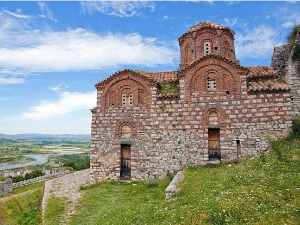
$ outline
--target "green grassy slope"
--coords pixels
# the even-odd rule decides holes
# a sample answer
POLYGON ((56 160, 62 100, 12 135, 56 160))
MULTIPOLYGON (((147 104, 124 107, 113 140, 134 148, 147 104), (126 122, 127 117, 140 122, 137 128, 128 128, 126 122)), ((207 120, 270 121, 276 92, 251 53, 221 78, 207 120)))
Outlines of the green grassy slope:
POLYGON ((161 181, 159 187, 147 187, 144 182, 125 184, 109 182, 93 186, 83 191, 83 197, 77 209, 78 213, 71 218, 71 224, 299 224, 300 218, 300 141, 279 141, 273 144, 273 150, 270 154, 236 164, 228 164, 195 168, 189 168, 185 170, 185 181, 181 184, 182 192, 171 202, 164 201, 164 190, 168 183, 167 179, 161 181))
POLYGON ((11 196, 11 198, 5 201, 0 199, 0 224, 19 225, 34 225, 41 224, 41 205, 43 194, 44 182, 34 184, 14 189, 13 193, 18 194, 18 196, 11 196))

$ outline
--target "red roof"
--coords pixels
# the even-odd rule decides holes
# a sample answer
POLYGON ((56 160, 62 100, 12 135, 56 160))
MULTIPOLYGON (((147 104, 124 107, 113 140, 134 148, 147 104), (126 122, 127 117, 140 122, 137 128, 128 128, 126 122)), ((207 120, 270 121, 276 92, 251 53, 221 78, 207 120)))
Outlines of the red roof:
POLYGON ((173 71, 157 72, 151 72, 145 71, 135 70, 135 72, 143 76, 145 76, 158 82, 162 82, 166 81, 168 82, 177 81, 178 79, 178 75, 177 77, 178 72, 177 71, 173 71))
POLYGON ((279 76, 278 75, 277 71, 269 67, 263 66, 253 66, 249 67, 245 67, 249 70, 248 76, 246 77, 251 78, 267 77, 271 77, 275 78, 279 76))
POLYGON ((234 34, 234 32, 229 28, 213 22, 208 21, 204 21, 199 23, 195 25, 194 25, 186 32, 180 37, 182 37, 187 34, 190 33, 194 32, 195 31, 200 30, 204 28, 210 28, 224 30, 228 30, 233 36, 234 34))
POLYGON ((276 80, 264 80, 266 81, 254 82, 249 82, 248 91, 285 91, 289 90, 289 85, 283 82, 280 82, 276 80))

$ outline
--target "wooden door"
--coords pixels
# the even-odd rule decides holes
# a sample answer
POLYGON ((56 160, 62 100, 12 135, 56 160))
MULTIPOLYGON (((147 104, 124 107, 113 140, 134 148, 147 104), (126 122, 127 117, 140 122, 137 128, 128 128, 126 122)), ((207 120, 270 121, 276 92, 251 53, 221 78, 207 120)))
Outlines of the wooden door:
POLYGON ((208 129, 208 142, 209 156, 209 160, 219 160, 221 159, 220 142, 220 129, 208 129))
POLYGON ((121 145, 121 165, 120 178, 123 179, 130 179, 131 175, 131 146, 129 145, 121 145))

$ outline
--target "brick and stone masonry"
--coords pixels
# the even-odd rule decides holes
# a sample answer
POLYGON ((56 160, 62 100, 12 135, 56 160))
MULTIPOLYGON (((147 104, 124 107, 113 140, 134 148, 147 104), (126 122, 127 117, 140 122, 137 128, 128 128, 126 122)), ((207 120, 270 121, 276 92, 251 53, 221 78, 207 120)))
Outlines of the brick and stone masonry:
MULTIPOLYGON (((175 172, 187 166, 199 166, 216 159, 223 161, 233 160, 258 154, 263 150, 269 147, 269 138, 275 137, 286 136, 290 129, 294 112, 299 101, 300 80, 295 68, 291 66, 290 56, 282 56, 289 61, 280 67, 288 69, 285 75, 286 83, 279 78, 276 66, 270 67, 243 67, 235 57, 234 40, 234 32, 228 28, 211 22, 201 22, 193 27, 179 38, 181 61, 179 71, 154 72, 124 70, 116 73, 105 80, 95 85, 97 89, 97 107, 91 110, 92 116, 91 164, 90 169, 91 182, 124 179, 141 180, 150 177, 160 178, 165 176, 168 172, 175 172)), ((275 49, 273 61, 281 55, 277 54, 275 49)))

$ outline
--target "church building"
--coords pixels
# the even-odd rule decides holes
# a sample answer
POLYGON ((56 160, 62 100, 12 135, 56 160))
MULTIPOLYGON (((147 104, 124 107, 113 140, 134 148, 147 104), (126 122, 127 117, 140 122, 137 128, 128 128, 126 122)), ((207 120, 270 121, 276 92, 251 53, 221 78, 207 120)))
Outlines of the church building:
POLYGON ((290 130, 295 111, 299 114, 300 97, 300 78, 296 74, 296 67, 292 65, 290 58, 285 59, 283 67, 287 70, 284 77, 280 76, 277 70, 281 65, 282 48, 275 48, 271 67, 260 66, 246 67, 241 65, 235 56, 234 33, 231 29, 212 22, 200 22, 192 27, 179 38, 181 60, 179 71, 151 72, 127 69, 116 73, 95 85, 97 92, 97 105, 92 111, 92 130, 90 172, 91 182, 125 179, 142 180, 151 177, 159 178, 164 177, 167 173, 177 171, 189 166, 196 166, 203 165, 211 161, 224 161, 235 160, 256 155, 269 147, 269 139, 275 137, 286 136, 290 130))

